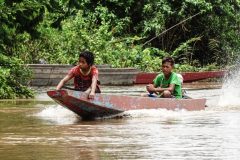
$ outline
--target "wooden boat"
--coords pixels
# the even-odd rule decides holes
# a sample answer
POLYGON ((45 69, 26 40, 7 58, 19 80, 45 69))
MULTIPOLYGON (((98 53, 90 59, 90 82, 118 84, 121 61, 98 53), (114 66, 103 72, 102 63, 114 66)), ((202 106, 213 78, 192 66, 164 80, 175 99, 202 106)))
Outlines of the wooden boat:
POLYGON ((109 116, 118 114, 128 110, 151 109, 156 109, 161 108, 169 110, 174 110, 183 109, 191 111, 204 110, 205 108, 206 99, 178 99, 158 98, 142 97, 130 96, 116 95, 96 94, 94 99, 88 99, 86 93, 78 91, 68 90, 53 90, 46 93, 56 102, 74 112, 80 116, 84 119, 93 119, 99 117, 109 116))
MULTIPOLYGON (((212 78, 220 78, 224 77, 227 71, 207 71, 203 72, 185 72, 181 73, 183 77, 185 83, 186 82, 191 82, 205 79, 212 78)), ((152 83, 154 78, 159 74, 157 73, 147 73, 144 72, 137 74, 135 82, 135 84, 147 84, 152 83)))

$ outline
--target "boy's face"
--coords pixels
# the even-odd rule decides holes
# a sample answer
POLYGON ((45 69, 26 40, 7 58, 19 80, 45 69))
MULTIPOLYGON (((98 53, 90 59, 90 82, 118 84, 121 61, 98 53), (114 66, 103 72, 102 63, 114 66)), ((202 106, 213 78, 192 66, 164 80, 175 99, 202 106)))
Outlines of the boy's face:
POLYGON ((90 67, 86 61, 86 59, 82 57, 80 57, 79 60, 78 64, 79 62, 78 66, 79 64, 80 68, 84 70, 84 69, 88 69, 90 67))
POLYGON ((166 62, 162 64, 162 71, 164 75, 167 75, 171 73, 173 68, 173 67, 170 62, 166 62))

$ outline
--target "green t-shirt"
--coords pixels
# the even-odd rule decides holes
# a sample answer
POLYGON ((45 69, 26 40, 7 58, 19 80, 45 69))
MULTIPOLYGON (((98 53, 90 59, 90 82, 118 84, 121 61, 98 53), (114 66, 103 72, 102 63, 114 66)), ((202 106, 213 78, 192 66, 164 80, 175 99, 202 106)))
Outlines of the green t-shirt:
POLYGON ((174 87, 173 95, 177 98, 182 98, 182 91, 181 82, 179 78, 176 73, 172 72, 170 77, 168 78, 170 79, 165 79, 165 77, 163 73, 160 74, 156 76, 156 77, 153 81, 153 82, 156 87, 167 88, 168 88, 170 84, 175 84, 175 89, 174 87))

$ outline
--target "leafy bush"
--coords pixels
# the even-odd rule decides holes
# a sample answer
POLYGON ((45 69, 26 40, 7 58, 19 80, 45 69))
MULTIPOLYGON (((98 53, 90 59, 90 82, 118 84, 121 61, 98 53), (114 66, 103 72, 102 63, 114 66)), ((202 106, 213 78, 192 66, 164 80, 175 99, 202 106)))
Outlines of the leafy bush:
POLYGON ((31 73, 29 69, 24 65, 22 61, 16 58, 9 58, 1 54, 0 55, 0 99, 13 98, 20 97, 24 97, 28 98, 29 97, 33 97, 33 92, 26 87, 26 85, 28 82, 31 76, 31 73))
POLYGON ((207 71, 212 71, 222 69, 218 66, 215 65, 217 64, 212 64, 201 67, 194 66, 187 64, 180 64, 182 65, 178 64, 175 64, 175 69, 173 69, 177 72, 192 72, 207 71))

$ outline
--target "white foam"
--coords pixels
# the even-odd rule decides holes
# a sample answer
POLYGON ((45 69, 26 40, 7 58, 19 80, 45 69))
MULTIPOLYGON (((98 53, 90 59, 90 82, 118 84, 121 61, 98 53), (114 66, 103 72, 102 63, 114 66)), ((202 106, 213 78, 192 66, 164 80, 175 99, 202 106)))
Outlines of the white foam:
POLYGON ((176 118, 181 117, 186 115, 190 115, 194 112, 189 112, 185 110, 176 110, 172 111, 174 110, 158 109, 143 109, 139 110, 134 110, 126 111, 125 114, 128 114, 132 116, 130 117, 155 117, 172 118, 176 118))
POLYGON ((47 120, 54 123, 59 124, 73 124, 79 121, 79 117, 74 113, 63 107, 59 105, 52 105, 45 108, 41 111, 34 116, 36 116, 44 120, 47 120))
POLYGON ((232 71, 231 75, 228 77, 226 77, 225 81, 222 87, 221 94, 218 102, 218 106, 223 107, 240 107, 240 70, 236 70, 238 71, 232 71))
POLYGON ((130 118, 139 119, 144 118, 144 122, 149 121, 155 121, 156 119, 162 121, 166 121, 170 122, 177 121, 183 121, 189 118, 194 118, 198 116, 202 116, 202 114, 205 114, 205 111, 191 111, 191 112, 184 110, 175 110, 157 109, 142 109, 138 110, 131 110, 127 111, 117 116, 120 117, 126 117, 130 118))

